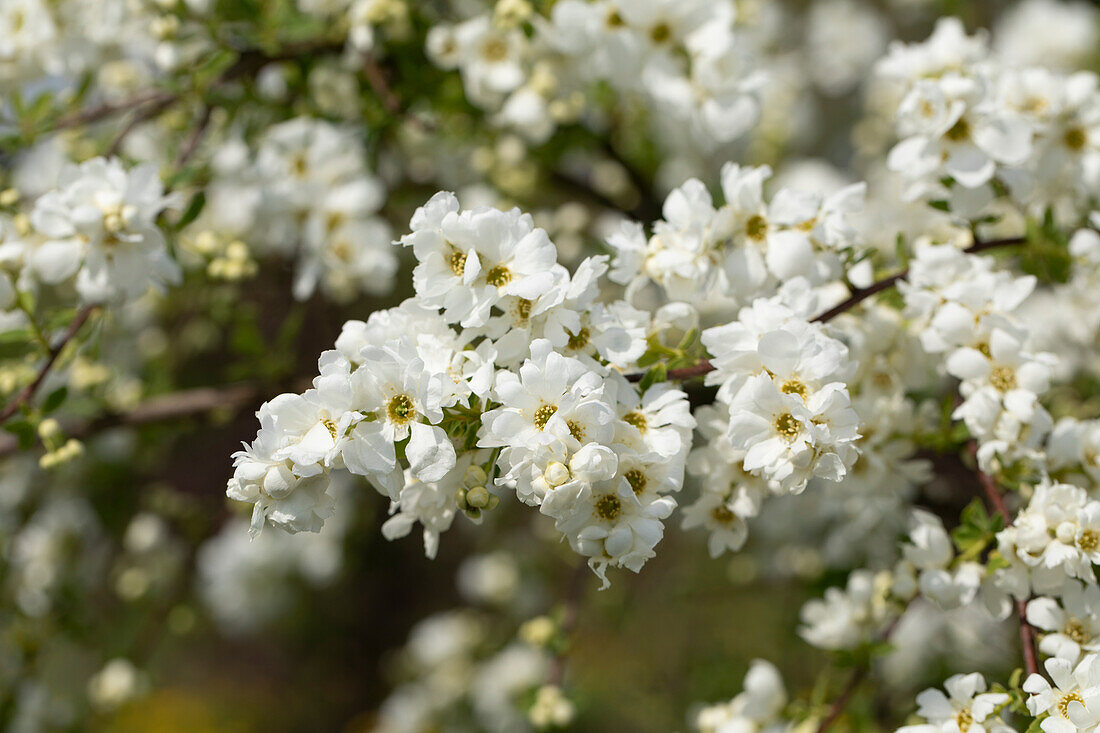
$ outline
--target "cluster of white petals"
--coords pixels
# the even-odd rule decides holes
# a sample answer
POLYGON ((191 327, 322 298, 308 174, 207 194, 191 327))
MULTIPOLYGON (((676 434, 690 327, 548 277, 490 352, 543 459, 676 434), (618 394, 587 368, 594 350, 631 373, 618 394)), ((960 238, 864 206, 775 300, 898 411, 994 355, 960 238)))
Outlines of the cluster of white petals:
POLYGON ((925 42, 909 45, 896 43, 876 67, 877 76, 897 97, 896 130, 900 141, 890 152, 887 165, 906 179, 908 198, 942 202, 962 219, 972 220, 988 213, 994 199, 1005 196, 1027 213, 1040 216, 1049 206, 1062 213, 1078 212, 1100 183, 1100 83, 1093 72, 1064 73, 1043 67, 1017 66, 1015 50, 1009 50, 1002 56, 993 52, 984 33, 968 36, 958 18, 944 18, 925 42))
MULTIPOLYGON (((8 220, 0 220, 0 263, 6 271, 16 273, 8 283, 15 289, 33 291, 42 286, 73 285, 82 303, 123 303, 137 299, 151 288, 163 290, 166 285, 179 283, 180 269, 169 254, 166 240, 156 221, 159 214, 174 201, 165 194, 156 166, 148 163, 128 170, 116 159, 95 158, 78 165, 64 165, 56 186, 35 199, 28 213, 21 213, 8 220)), ((6 292, 14 292, 0 285, 0 300, 6 292)))
POLYGON ((363 142, 353 130, 314 118, 300 117, 269 126, 259 137, 253 149, 242 139, 229 140, 213 153, 214 179, 206 190, 207 204, 202 214, 187 230, 200 254, 216 248, 204 240, 241 241, 255 256, 276 256, 295 261, 294 298, 305 300, 319 290, 332 299, 347 301, 363 293, 380 295, 391 291, 399 261, 391 245, 393 234, 390 225, 378 215, 387 195, 385 184, 368 169, 363 142))
POLYGON ((252 533, 270 524, 292 531, 318 531, 334 507, 327 489, 332 471, 343 469, 366 478, 393 503, 383 533, 392 540, 421 523, 427 555, 435 556, 440 537, 459 511, 476 520, 499 502, 504 489, 553 519, 558 530, 606 582, 605 567, 641 568, 663 536, 663 523, 677 504, 670 494, 680 490, 694 422, 684 393, 662 382, 641 390, 621 373, 635 369, 655 326, 647 315, 622 302, 597 302, 598 280, 607 268, 605 256, 584 260, 572 274, 557 263, 557 250, 545 232, 518 210, 461 209, 455 196, 441 192, 413 215, 410 232, 398 244, 412 249, 418 263, 412 276, 417 296, 396 307, 346 324, 333 350, 322 354, 313 387, 302 394, 282 394, 260 408, 257 440, 236 455, 228 496, 254 504, 252 533))

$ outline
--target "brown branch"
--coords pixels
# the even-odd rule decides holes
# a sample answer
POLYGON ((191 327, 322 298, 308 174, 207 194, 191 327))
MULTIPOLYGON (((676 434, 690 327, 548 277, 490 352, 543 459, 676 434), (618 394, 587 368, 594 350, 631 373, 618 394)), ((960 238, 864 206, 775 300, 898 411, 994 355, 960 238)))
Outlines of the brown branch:
POLYGON ((154 101, 145 106, 137 108, 128 122, 116 136, 107 150, 105 154, 109 157, 116 155, 120 149, 126 137, 138 126, 142 123, 148 121, 173 104, 178 100, 178 95, 170 95, 154 101))
POLYGON ((589 575, 587 562, 580 562, 574 568, 570 575, 563 603, 563 610, 560 625, 560 633, 563 638, 563 644, 552 661, 547 681, 550 685, 560 687, 563 681, 566 669, 568 644, 568 637, 574 630, 579 617, 579 609, 585 586, 585 580, 589 575))
MULTIPOLYGON (((812 319, 817 322, 827 322, 838 315, 846 311, 875 294, 891 287, 908 276, 908 268, 864 288, 855 289, 850 297, 827 311, 812 319)), ((969 254, 973 254, 995 248, 1022 244, 1027 241, 1024 237, 1010 238, 977 242, 963 251, 969 254)))
MULTIPOLYGON (((123 137, 137 124, 176 103, 184 96, 183 92, 167 90, 152 90, 140 93, 128 99, 116 102, 107 102, 63 116, 54 123, 52 130, 65 129, 94 123, 115 115, 148 106, 152 113, 138 117, 131 121, 112 146, 115 150, 123 137)), ((306 54, 332 55, 342 51, 343 43, 314 43, 289 44, 277 53, 271 54, 258 49, 247 49, 240 52, 236 61, 225 70, 210 87, 215 88, 239 79, 252 76, 267 64, 292 60, 306 54)))
MULTIPOLYGON (((841 692, 831 705, 829 711, 816 730, 816 733, 823 733, 840 718, 857 690, 870 673, 871 669, 870 663, 861 664, 855 668, 841 692)), ((878 642, 887 641, 893 633, 901 619, 901 614, 888 624, 878 636, 878 642)))
POLYGON ((154 103, 168 99, 174 100, 177 96, 175 92, 163 91, 151 91, 142 93, 121 102, 105 103, 61 117, 54 125, 55 130, 64 129, 93 123, 116 114, 131 110, 149 103, 154 103))
MULTIPOLYGON (((854 289, 850 297, 828 310, 813 318, 813 322, 824 323, 849 310, 863 301, 876 294, 892 287, 908 276, 908 268, 880 280, 865 288, 854 289)), ((698 363, 689 367, 671 370, 667 374, 667 379, 678 380, 685 380, 701 376, 713 370, 714 366, 708 360, 704 359, 698 363)), ((972 254, 995 248, 1022 244, 1026 242, 1025 237, 1015 237, 1002 239, 977 242, 964 250, 965 253, 972 254)), ((635 382, 640 381, 644 375, 640 374, 627 375, 627 380, 635 382)))
MULTIPOLYGON (((171 393, 152 398, 129 411, 116 413, 109 413, 93 419, 73 422, 63 422, 62 430, 65 435, 79 439, 100 431, 116 427, 130 427, 191 417, 219 410, 235 410, 257 404, 262 398, 261 386, 249 384, 237 384, 224 387, 207 387, 171 393)), ((0 459, 19 452, 18 442, 13 436, 3 435, 0 439, 0 459)))
POLYGON ((93 304, 84 307, 76 316, 57 343, 50 348, 46 361, 40 367, 35 377, 0 413, 0 423, 5 422, 31 400, 50 372, 64 348, 75 336, 87 320, 100 306, 93 304))
MULTIPOLYGON (((975 469, 979 482, 991 507, 1002 517, 1005 528, 1012 525, 1012 516, 1008 510, 1002 493, 993 477, 981 470, 977 463, 977 455, 978 447, 976 442, 972 440, 968 445, 968 449, 975 462, 975 469)), ((1028 674, 1039 674, 1035 645, 1035 637, 1034 630, 1027 620, 1026 615, 1027 601, 1018 599, 1015 603, 1019 626, 1019 633, 1026 670, 1028 674)))
POLYGON ((411 112, 407 106, 393 89, 384 70, 373 56, 368 54, 364 59, 363 68, 364 76, 383 106, 390 114, 407 122, 417 128, 422 132, 431 132, 435 130, 435 124, 431 121, 423 118, 411 112))
POLYGON ((202 113, 196 126, 179 152, 176 162, 176 169, 182 168, 198 148, 209 124, 213 110, 210 105, 204 105, 202 113))

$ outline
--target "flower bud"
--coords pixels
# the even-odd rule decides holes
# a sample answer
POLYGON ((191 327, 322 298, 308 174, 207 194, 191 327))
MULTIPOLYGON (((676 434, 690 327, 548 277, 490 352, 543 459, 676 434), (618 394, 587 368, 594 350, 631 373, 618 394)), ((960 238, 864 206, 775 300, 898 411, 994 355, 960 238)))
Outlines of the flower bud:
POLYGON ((571 477, 569 469, 563 464, 559 462, 552 462, 547 467, 544 473, 544 479, 548 485, 555 488, 569 481, 571 477))
POLYGON ((484 509, 488 507, 491 495, 487 489, 483 486, 479 486, 468 489, 466 496, 466 500, 470 507, 477 509, 484 509))
POLYGON ((282 499, 289 495, 293 489, 295 484, 295 476, 285 463, 272 466, 266 473, 263 480, 263 489, 266 494, 275 499, 282 499))
POLYGON ((486 472, 481 466, 475 465, 471 465, 466 469, 463 481, 465 488, 471 488, 479 486, 484 486, 487 482, 488 478, 486 472))
POLYGON ((57 420, 52 418, 47 418, 40 423, 38 427, 38 435, 43 440, 48 440, 58 436, 61 432, 61 427, 57 420))

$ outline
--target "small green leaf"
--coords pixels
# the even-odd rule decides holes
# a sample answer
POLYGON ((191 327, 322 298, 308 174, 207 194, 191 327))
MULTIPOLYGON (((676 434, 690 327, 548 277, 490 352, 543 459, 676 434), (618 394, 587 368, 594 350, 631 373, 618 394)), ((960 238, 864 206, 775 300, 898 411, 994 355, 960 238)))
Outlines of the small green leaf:
POLYGON ((35 444, 37 436, 36 427, 29 421, 24 419, 6 423, 3 427, 5 431, 9 432, 17 438, 20 450, 27 450, 35 444))
POLYGON ((202 211, 206 202, 204 191, 199 190, 191 199, 187 207, 174 227, 177 231, 181 230, 194 221, 202 211))
POLYGON ((43 402, 41 410, 44 415, 52 413, 63 404, 68 394, 68 390, 67 386, 62 386, 49 394, 43 402))
POLYGON ((639 387, 643 393, 656 383, 667 381, 667 367, 664 363, 660 363, 648 370, 641 380, 639 387))

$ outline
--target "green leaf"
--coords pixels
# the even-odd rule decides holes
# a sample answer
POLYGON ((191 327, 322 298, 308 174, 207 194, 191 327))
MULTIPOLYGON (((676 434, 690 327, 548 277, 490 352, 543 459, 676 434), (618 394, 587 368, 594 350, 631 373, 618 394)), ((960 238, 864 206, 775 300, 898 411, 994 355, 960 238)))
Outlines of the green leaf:
POLYGON ((1026 729, 1025 733, 1042 733, 1041 724, 1048 716, 1044 712, 1044 714, 1034 718, 1026 729))
POLYGON ((33 330, 25 329, 14 329, 0 333, 0 344, 9 344, 27 342, 32 341, 34 337, 33 330))
POLYGON ((52 413, 63 404, 68 394, 68 390, 67 386, 62 386, 49 394, 43 402, 41 411, 44 415, 52 413))
POLYGON ((27 450, 35 444, 37 436, 36 427, 29 421, 24 419, 10 422, 3 425, 4 430, 15 436, 18 440, 18 445, 21 450, 27 450))
POLYGON ((174 227, 176 231, 181 230, 194 221, 195 221, 203 209, 206 203, 205 192, 201 190, 194 194, 189 202, 187 207, 174 227))
POLYGON ((659 382, 663 382, 667 380, 667 367, 664 363, 660 363, 655 366, 646 372, 640 382, 639 388, 641 392, 647 391, 650 387, 659 382))

